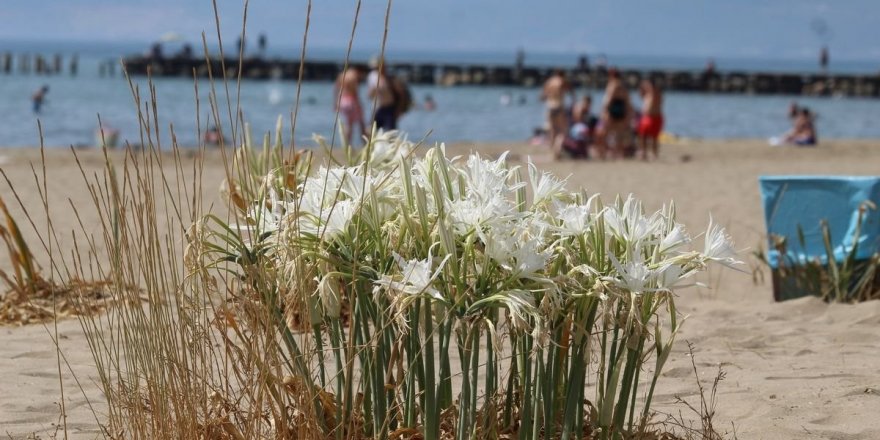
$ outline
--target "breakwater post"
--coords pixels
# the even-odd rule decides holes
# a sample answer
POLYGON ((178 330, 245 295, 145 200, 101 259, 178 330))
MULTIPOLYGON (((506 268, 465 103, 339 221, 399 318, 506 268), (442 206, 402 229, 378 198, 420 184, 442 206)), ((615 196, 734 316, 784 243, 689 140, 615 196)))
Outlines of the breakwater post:
POLYGON ((11 52, 7 52, 3 54, 2 63, 2 70, 4 74, 9 74, 12 72, 13 62, 13 57, 11 52))

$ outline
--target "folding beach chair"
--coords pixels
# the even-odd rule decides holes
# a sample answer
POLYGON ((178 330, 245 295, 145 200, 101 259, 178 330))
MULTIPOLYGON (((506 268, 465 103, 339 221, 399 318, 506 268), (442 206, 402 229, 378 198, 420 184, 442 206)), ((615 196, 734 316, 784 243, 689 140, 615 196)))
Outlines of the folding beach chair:
POLYGON ((784 176, 764 176, 759 179, 768 234, 768 246, 767 261, 772 269, 774 296, 777 301, 817 294, 816 284, 804 283, 796 277, 786 275, 808 267, 825 267, 835 271, 828 262, 830 256, 839 265, 846 261, 864 263, 880 250, 880 212, 868 206, 880 204, 880 177, 784 176), (830 240, 826 241, 822 225, 825 221, 830 240))

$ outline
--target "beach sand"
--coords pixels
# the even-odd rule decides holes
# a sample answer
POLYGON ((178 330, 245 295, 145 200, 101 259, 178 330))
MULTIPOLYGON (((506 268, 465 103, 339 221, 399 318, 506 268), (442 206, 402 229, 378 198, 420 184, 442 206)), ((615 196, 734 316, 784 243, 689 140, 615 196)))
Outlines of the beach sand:
MULTIPOLYGON (((552 162, 541 149, 520 145, 457 145, 450 148, 454 153, 475 150, 494 156, 509 148, 515 162, 532 153, 538 167, 569 178, 569 188, 584 187, 610 201, 614 195, 632 193, 645 201, 646 208, 653 211, 674 197, 680 221, 696 232, 706 227, 710 215, 729 230, 742 254, 745 273, 715 271, 704 280, 713 289, 683 289, 676 304, 688 316, 658 387, 654 408, 667 413, 689 412, 684 405, 674 403, 677 395, 698 407, 698 392, 686 341, 692 342, 701 383, 708 387, 721 365, 727 376, 718 387, 716 426, 745 438, 880 439, 880 336, 880 301, 851 305, 828 305, 811 297, 782 303, 773 302, 768 269, 760 268, 767 282, 755 284, 751 271, 758 266, 750 252, 762 246, 765 233, 757 179, 760 175, 787 174, 876 175, 880 161, 880 141, 833 141, 816 148, 770 148, 762 141, 683 141, 663 147, 659 162, 552 162)), ((53 326, 32 325, 24 327, 0 327, 0 434, 19 438, 35 431, 45 437, 59 420, 59 381, 55 350, 50 336, 53 326)), ((46 156, 53 224, 58 232, 80 228, 70 212, 68 201, 79 207, 85 225, 98 225, 79 171, 69 151, 49 151, 46 156)), ((92 359, 77 319, 58 322, 59 344, 97 413, 105 412, 91 365, 92 359)), ((40 214, 41 205, 29 164, 39 162, 38 149, 0 149, 0 164, 30 211, 40 214)), ((68 429, 74 438, 93 438, 99 434, 95 418, 66 365, 62 365, 68 429)), ((204 180, 206 202, 222 206, 216 191, 224 175, 219 153, 211 151, 205 159, 204 180)), ((88 175, 100 171, 103 159, 99 151, 80 151, 88 175)), ((8 187, 0 182, 0 193, 17 215, 21 214, 8 187)), ((10 269, 6 255, 0 257, 0 269, 10 269)), ((38 227, 45 227, 45 215, 35 214, 38 227)), ((31 228, 26 226, 26 240, 37 240, 31 228)), ((72 245, 62 236, 61 247, 72 245)))

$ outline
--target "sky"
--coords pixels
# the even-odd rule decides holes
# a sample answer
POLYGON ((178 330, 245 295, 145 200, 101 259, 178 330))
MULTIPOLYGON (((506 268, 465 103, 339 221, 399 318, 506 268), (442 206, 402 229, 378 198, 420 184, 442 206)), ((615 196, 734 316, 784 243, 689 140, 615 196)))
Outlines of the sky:
MULTIPOLYGON (((880 60, 880 1, 874 0, 397 0, 392 2, 387 45, 389 51, 514 51, 519 47, 538 52, 778 59, 816 59, 820 46, 829 45, 833 58, 855 60, 880 60)), ((1 0, 0 5, 0 41, 148 42, 167 32, 178 32, 191 41, 199 42, 204 30, 209 41, 217 39, 211 0, 1 0)), ((250 0, 248 11, 248 36, 264 32, 273 47, 300 47, 306 22, 307 0, 250 0)), ((358 0, 312 0, 307 47, 340 48, 347 46, 358 0)), ((355 49, 370 51, 380 47, 384 31, 387 0, 362 0, 354 44, 355 49)), ((217 0, 224 42, 233 43, 241 30, 243 0, 217 0)))

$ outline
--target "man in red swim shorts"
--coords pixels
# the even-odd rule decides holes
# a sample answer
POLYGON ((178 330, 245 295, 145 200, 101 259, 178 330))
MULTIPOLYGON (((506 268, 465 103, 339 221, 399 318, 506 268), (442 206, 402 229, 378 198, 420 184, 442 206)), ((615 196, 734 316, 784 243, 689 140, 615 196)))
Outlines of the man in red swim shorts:
POLYGON ((640 94, 643 102, 642 113, 637 129, 638 136, 639 136, 642 159, 648 161, 648 152, 651 151, 654 159, 658 159, 658 138, 663 128, 662 101, 662 94, 658 87, 649 79, 645 79, 641 81, 640 90, 640 94))

